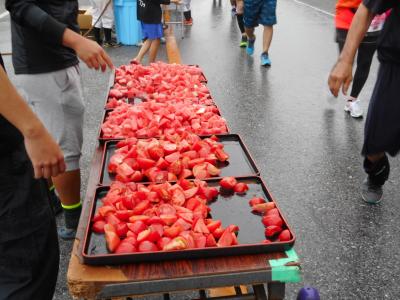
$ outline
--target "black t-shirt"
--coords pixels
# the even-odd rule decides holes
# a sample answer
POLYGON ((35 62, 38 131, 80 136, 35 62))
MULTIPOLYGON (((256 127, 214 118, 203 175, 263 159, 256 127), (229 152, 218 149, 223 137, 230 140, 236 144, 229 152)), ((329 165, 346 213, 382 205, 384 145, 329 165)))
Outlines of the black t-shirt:
POLYGON ((170 0, 138 0, 137 3, 137 19, 142 22, 144 23, 151 24, 160 24, 162 20, 162 15, 161 4, 166 4, 166 5, 170 4, 170 0))
POLYGON ((384 62, 400 64, 400 0, 364 0, 363 3, 372 13, 377 14, 381 14, 391 9, 392 10, 389 16, 386 21, 383 29, 378 40, 378 57, 381 62, 384 62))
MULTIPOLYGON (((23 141, 23 137, 19 130, 15 127, 9 122, 0 114, 0 155, 3 155, 11 153, 16 149, 20 147, 23 141)), ((0 67, 4 68, 4 64, 0 53, 0 67)))

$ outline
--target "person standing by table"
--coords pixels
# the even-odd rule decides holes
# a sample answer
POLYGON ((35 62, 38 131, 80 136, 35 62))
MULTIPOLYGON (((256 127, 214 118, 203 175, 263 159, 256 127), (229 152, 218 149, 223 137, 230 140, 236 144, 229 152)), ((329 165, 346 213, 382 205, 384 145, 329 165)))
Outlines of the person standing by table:
MULTIPOLYGON (((378 37, 384 23, 386 17, 386 13, 381 15, 377 15, 373 20, 357 51, 357 66, 355 71, 354 78, 350 95, 346 97, 346 101, 344 111, 349 112, 352 117, 357 118, 362 116, 363 112, 358 97, 368 77, 374 54, 376 50, 378 37)), ((340 53, 343 49, 347 34, 358 7, 361 4, 362 0, 339 0, 336 5, 335 25, 336 27, 336 41, 338 45, 340 53)))
POLYGON ((14 300, 25 299, 31 299, 52 300, 58 275, 59 257, 59 250, 55 219, 49 205, 47 186, 47 182, 33 178, 56 176, 66 170, 63 155, 59 147, 51 137, 43 125, 16 91, 6 76, 2 59, 0 54, 0 299, 14 300))
POLYGON ((92 6, 93 16, 92 21, 93 31, 95 39, 100 46, 109 47, 119 47, 120 45, 112 41, 112 28, 114 24, 114 18, 113 5, 112 0, 89 0, 92 6), (104 44, 101 35, 101 29, 103 29, 104 35, 104 44), (103 15, 100 14, 104 11, 103 15))
POLYGON ((271 61, 269 55, 269 51, 272 40, 273 34, 273 26, 277 23, 276 16, 276 8, 277 0, 244 0, 244 24, 247 37, 248 38, 246 50, 248 55, 253 55, 254 51, 254 46, 256 38, 254 31, 259 24, 263 25, 263 50, 261 56, 261 66, 271 66, 271 61))
POLYGON ((66 172, 56 177, 52 178, 56 189, 60 197, 64 213, 66 225, 57 231, 62 239, 74 239, 81 212, 80 189, 81 185, 80 176, 80 161, 83 138, 83 122, 84 110, 78 57, 86 63, 89 68, 106 70, 107 65, 112 68, 112 63, 109 57, 101 47, 95 42, 78 35, 79 29, 77 22, 78 4, 76 0, 61 1, 57 0, 42 1, 38 0, 6 0, 6 9, 10 12, 13 54, 12 59, 16 77, 16 86, 20 93, 30 105, 53 137, 60 146, 65 156, 66 172))
POLYGON ((137 0, 137 19, 141 22, 142 36, 144 41, 136 57, 132 61, 132 63, 141 63, 145 55, 149 52, 149 63, 155 62, 160 44, 160 40, 163 36, 162 14, 161 5, 168 5, 172 3, 180 4, 180 0, 137 0))
POLYGON ((346 39, 345 44, 337 62, 331 71, 328 82, 332 94, 337 97, 340 89, 346 94, 352 79, 352 70, 355 54, 369 27, 374 16, 393 9, 387 18, 378 40, 377 49, 380 65, 374 90, 370 102, 365 126, 363 151, 364 161, 364 169, 367 175, 361 186, 361 195, 363 200, 368 203, 375 204, 381 201, 383 194, 383 186, 389 176, 390 166, 386 152, 395 157, 400 150, 400 104, 399 100, 400 88, 400 0, 363 0, 356 13, 346 39))

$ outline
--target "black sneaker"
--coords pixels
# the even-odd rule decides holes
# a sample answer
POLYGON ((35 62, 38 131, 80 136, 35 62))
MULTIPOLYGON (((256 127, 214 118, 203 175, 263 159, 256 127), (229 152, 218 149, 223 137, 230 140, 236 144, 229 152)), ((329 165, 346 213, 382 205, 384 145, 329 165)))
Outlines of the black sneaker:
POLYGON ((108 48, 116 48, 121 47, 121 44, 111 41, 106 42, 108 41, 104 42, 103 47, 108 48))
POLYGON ((383 192, 382 185, 374 185, 367 177, 363 182, 361 186, 361 193, 362 199, 366 202, 370 204, 377 204, 381 201, 383 196, 383 192))

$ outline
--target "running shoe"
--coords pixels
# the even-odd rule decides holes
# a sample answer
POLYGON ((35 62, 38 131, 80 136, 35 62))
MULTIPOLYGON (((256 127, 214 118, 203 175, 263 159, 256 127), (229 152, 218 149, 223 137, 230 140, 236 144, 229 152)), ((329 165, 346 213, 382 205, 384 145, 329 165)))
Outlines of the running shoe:
POLYGON ((261 55, 261 65, 267 67, 267 66, 271 66, 271 60, 269 58, 268 54, 264 52, 261 55))
POLYGON ((350 113, 351 117, 356 118, 362 117, 363 113, 363 111, 360 105, 360 100, 355 100, 357 101, 346 101, 346 103, 344 109, 345 111, 350 113))
POLYGON ((185 19, 183 23, 185 26, 192 26, 193 24, 193 19, 191 18, 188 20, 185 19))
POLYGON ((105 48, 116 48, 121 47, 121 44, 117 43, 113 41, 106 41, 106 43, 105 41, 103 45, 104 47, 105 48))
POLYGON ((231 10, 231 16, 234 17, 236 16, 236 7, 233 6, 231 10))
POLYGON ((382 200, 383 192, 382 185, 375 185, 370 181, 368 177, 363 181, 363 182, 361 186, 361 193, 362 199, 366 202, 370 204, 377 204, 382 200))
POLYGON ((64 227, 61 227, 57 229, 58 235, 61 239, 66 240, 71 240, 75 239, 76 233, 77 232, 76 229, 72 229, 64 227))
POLYGON ((242 35, 240 45, 241 48, 245 48, 247 45, 247 40, 248 40, 246 35, 242 35))
POLYGON ((249 39, 248 37, 248 41, 246 47, 246 51, 248 55, 253 55, 254 51, 255 38, 253 39, 249 39))

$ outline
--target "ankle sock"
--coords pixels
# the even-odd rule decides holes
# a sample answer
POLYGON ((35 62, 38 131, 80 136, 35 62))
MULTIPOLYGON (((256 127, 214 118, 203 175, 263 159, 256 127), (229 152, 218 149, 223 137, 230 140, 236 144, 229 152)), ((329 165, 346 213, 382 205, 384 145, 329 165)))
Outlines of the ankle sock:
POLYGON ((82 205, 79 201, 78 203, 71 205, 66 205, 62 204, 63 210, 64 210, 65 224, 66 228, 71 229, 77 229, 82 209, 82 205))
POLYGON ((378 186, 382 186, 388 178, 390 173, 390 165, 387 157, 385 153, 383 158, 378 161, 373 163, 374 162, 369 161, 367 157, 365 157, 364 162, 364 169, 365 171, 368 175, 369 181, 373 184, 378 186))

